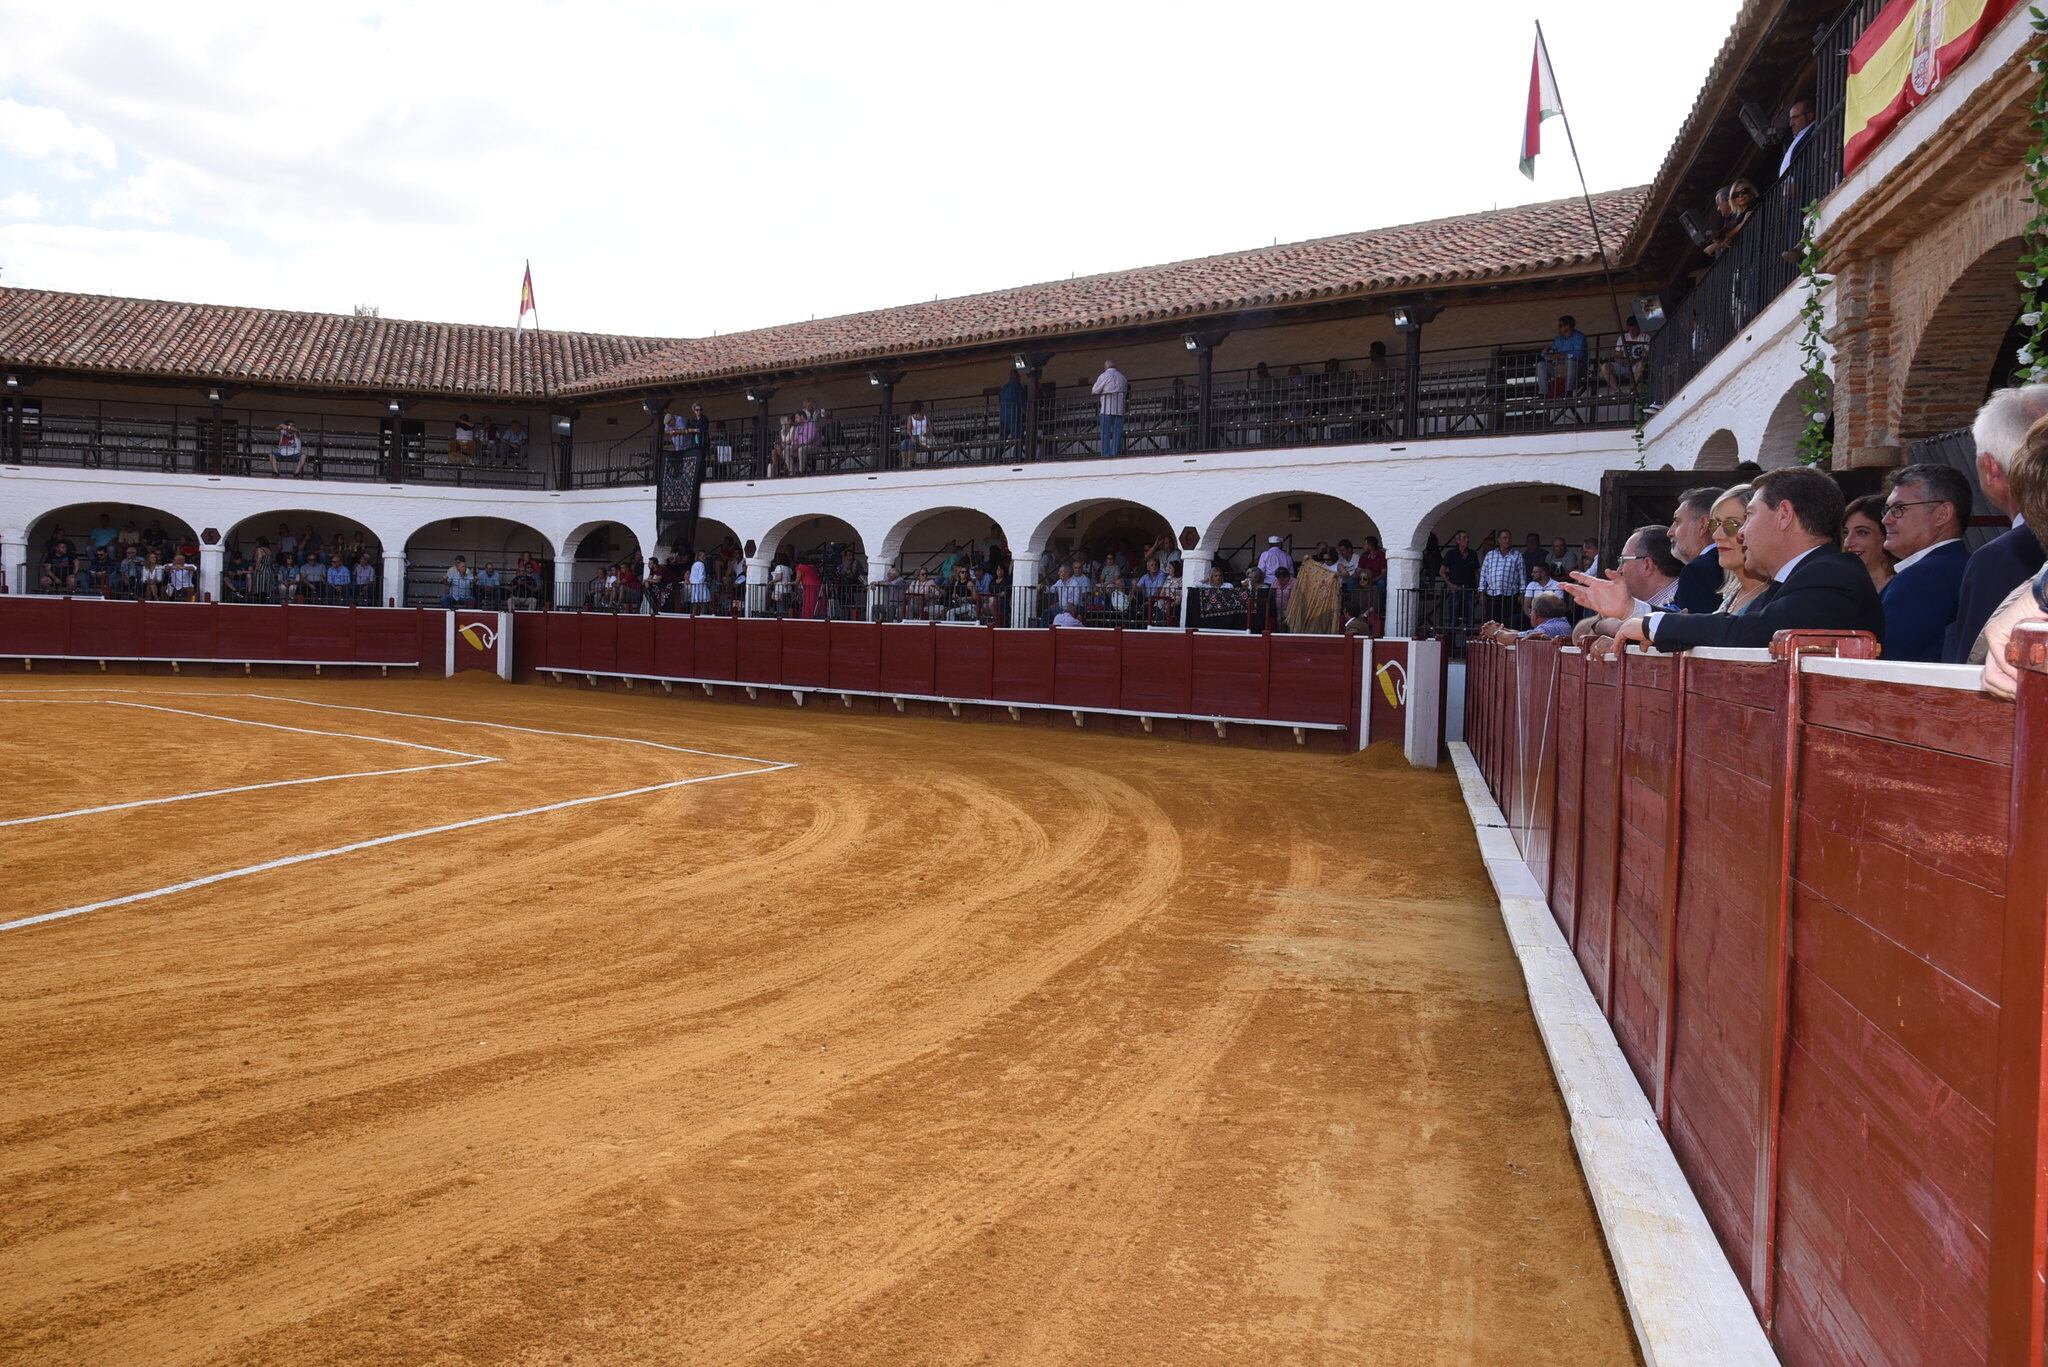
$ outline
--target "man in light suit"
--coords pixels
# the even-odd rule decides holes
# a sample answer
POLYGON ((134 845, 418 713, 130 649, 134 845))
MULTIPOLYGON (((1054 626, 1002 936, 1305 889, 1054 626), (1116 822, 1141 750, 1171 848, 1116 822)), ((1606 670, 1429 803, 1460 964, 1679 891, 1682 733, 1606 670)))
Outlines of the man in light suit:
POLYGON ((1962 579, 1970 555, 1962 539, 1974 495, 1967 477, 1949 465, 1923 462, 1894 471, 1888 479, 1883 521, 1886 551, 1897 559, 1895 574, 1882 591, 1887 659, 1935 663, 1943 661, 1948 632, 1957 615, 1962 579))
MULTIPOLYGON (((1762 648, 1782 629, 1859 630, 1884 638, 1884 613, 1863 563, 1838 549, 1846 504, 1840 490, 1829 476, 1803 467, 1767 471, 1752 480, 1753 495, 1740 535, 1748 572, 1773 581, 1741 614, 1661 612, 1627 617, 1614 636, 1618 647, 1634 640, 1667 652, 1702 646, 1762 648)), ((1582 605, 1604 615, 1622 615, 1633 610, 1633 596, 1615 574, 1602 581, 1577 573, 1565 590, 1582 605)))
POLYGON ((2011 529, 1971 554, 1963 575, 1956 618, 1947 633, 1945 657, 1949 663, 1966 663, 1988 619, 2008 594, 2040 571, 2045 559, 2042 543, 2023 516, 2007 475, 2030 427, 2048 415, 2048 384, 2032 384, 1998 391, 1984 404, 1973 425, 1979 483, 1988 502, 2014 520, 2011 529))

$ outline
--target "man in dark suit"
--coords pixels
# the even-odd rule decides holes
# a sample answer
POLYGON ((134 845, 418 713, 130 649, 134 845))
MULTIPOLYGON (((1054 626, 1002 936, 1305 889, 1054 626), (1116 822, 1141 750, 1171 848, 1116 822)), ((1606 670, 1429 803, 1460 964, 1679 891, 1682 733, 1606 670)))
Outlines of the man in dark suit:
POLYGON ((1963 575, 1956 618, 1947 633, 1945 657, 1949 663, 1966 663, 1985 624, 2006 596, 2041 570, 2045 558, 2042 543, 2022 516, 2007 474, 2029 428, 2048 414, 2048 383, 1999 390, 1982 406, 1973 426, 1979 483, 1987 501, 2015 522, 2010 530, 1972 553, 1963 575))
MULTIPOLYGON (((1749 574, 1769 578, 1772 584, 1740 613, 1656 613, 1628 618, 1614 636, 1618 647, 1634 640, 1669 652, 1701 646, 1765 648, 1780 629, 1865 630, 1883 639, 1886 620, 1863 563, 1838 549, 1846 501, 1831 478, 1813 469, 1791 468, 1768 471, 1752 480, 1753 495, 1740 535, 1749 574)), ((1576 600, 1595 611, 1627 612, 1632 598, 1618 580, 1601 581, 1574 574, 1578 584, 1566 588, 1576 600)))
POLYGON ((1713 508, 1723 493, 1722 487, 1697 487, 1683 493, 1668 528, 1672 546, 1685 567, 1679 575, 1675 607, 1683 612, 1712 613, 1718 610, 1725 576, 1708 523, 1713 508))
POLYGON ((1884 518, 1885 550, 1897 559, 1895 576, 1883 589, 1886 658, 1911 662, 1939 662, 1944 659, 1947 636, 1957 614, 1962 578, 1970 554, 1962 538, 1974 496, 1966 475, 1946 464, 1920 463, 1894 471, 1887 480, 1884 518))

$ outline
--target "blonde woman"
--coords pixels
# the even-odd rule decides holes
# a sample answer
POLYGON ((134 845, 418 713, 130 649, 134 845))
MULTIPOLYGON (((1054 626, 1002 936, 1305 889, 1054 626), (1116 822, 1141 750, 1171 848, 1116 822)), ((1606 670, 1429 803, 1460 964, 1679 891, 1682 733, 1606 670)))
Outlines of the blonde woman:
POLYGON ((1751 487, 1744 483, 1724 492, 1711 508, 1708 525, 1724 575, 1719 611, 1736 614, 1744 612, 1769 585, 1769 580, 1754 577, 1747 571, 1739 535, 1752 494, 1751 487))

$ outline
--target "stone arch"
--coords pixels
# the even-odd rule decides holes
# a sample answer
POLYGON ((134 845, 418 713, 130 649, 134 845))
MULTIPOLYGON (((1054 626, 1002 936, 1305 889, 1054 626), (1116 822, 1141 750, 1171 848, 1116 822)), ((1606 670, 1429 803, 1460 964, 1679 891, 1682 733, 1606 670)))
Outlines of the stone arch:
MULTIPOLYGON (((699 548, 710 552, 730 540, 744 549, 745 541, 731 525, 717 519, 700 515, 696 523, 693 543, 687 548, 693 555, 699 548)), ((672 526, 662 531, 657 544, 671 554, 682 554, 685 548, 677 538, 681 526, 672 526)))
POLYGON ((647 551, 634 528, 616 519, 595 519, 579 525, 566 536, 558 550, 558 557, 572 558, 579 561, 590 560, 614 561, 627 558, 644 559, 647 551))
MULTIPOLYGON (((981 543, 997 539, 1008 545, 1012 536, 1000 519, 980 509, 967 505, 943 505, 920 510, 900 518, 880 540, 874 550, 875 559, 895 563, 907 553, 915 557, 921 552, 937 551, 954 544, 981 543)), ((898 565, 907 574, 916 565, 898 565)))
MULTIPOLYGON (((1798 443, 1808 423, 1804 406, 1811 389, 1811 382, 1802 376, 1781 397, 1764 425, 1755 456, 1758 465, 1765 469, 1787 468, 1799 464, 1798 443)), ((1709 465, 1702 461, 1698 469, 1733 470, 1735 465, 1709 465)))
POLYGON ((1726 427, 1711 433, 1702 444, 1694 463, 1694 468, 1702 470, 1734 470, 1741 460, 1740 443, 1734 432, 1726 427))
POLYGON ((1941 292, 1913 346, 1910 361, 1897 372, 1894 431, 1903 443, 1968 426, 1987 396, 2002 347, 2020 309, 2021 295, 2017 277, 2022 241, 2015 235, 1990 246, 1957 273, 1941 292))
POLYGON ((1089 537, 1138 527, 1141 523, 1157 525, 1152 530, 1164 529, 1169 535, 1178 535, 1171 519, 1148 505, 1135 500, 1098 496, 1067 503, 1041 518, 1019 554, 1042 557, 1051 543, 1061 539, 1075 545, 1084 544, 1089 537))
MULTIPOLYGON (((1493 505, 1479 501, 1504 496, 1511 529, 1519 540, 1529 530, 1536 530, 1546 541, 1561 533, 1572 546, 1584 538, 1598 536, 1600 528, 1598 488, 1561 482, 1527 481, 1504 481, 1471 486, 1443 498, 1418 520, 1405 547, 1389 547, 1419 554, 1426 548, 1430 535, 1448 527, 1456 513, 1473 522, 1467 506, 1481 523, 1502 515, 1493 505), (1525 496, 1535 515, 1524 520, 1541 525, 1511 525, 1515 496, 1525 496), (1573 497, 1581 500, 1577 514, 1571 512, 1573 497), (1548 530, 1551 521, 1559 523, 1558 531, 1548 530), (1554 497, 1555 504, 1542 501, 1554 497)), ((1489 524, 1468 526, 1475 544, 1494 526, 1489 524)))
POLYGON ((544 562, 554 561, 557 552, 554 541, 529 523, 488 515, 468 515, 427 521, 414 528, 403 543, 407 583, 402 601, 430 605, 439 604, 445 574, 457 555, 463 556, 472 571, 494 563, 501 571, 527 553, 544 562))
POLYGON ((324 541, 336 535, 347 536, 360 532, 367 551, 382 559, 384 540, 378 528, 352 515, 296 504, 292 506, 246 514, 225 531, 224 542, 229 548, 248 553, 261 536, 275 549, 279 524, 287 525, 294 534, 302 533, 309 523, 324 541))
POLYGON ((828 514, 801 514, 783 518, 768 529, 758 541, 756 557, 771 561, 780 551, 788 550, 794 557, 803 558, 829 546, 852 547, 858 559, 865 560, 869 548, 859 529, 842 518, 828 514))
POLYGON ((1255 560, 1269 535, 1280 535, 1297 560, 1319 541, 1346 538, 1362 548, 1364 536, 1384 536, 1376 520, 1355 503, 1332 494, 1284 490, 1245 497, 1211 517, 1199 544, 1199 552, 1213 558, 1219 555, 1231 557, 1231 567, 1240 571, 1248 560, 1255 560))

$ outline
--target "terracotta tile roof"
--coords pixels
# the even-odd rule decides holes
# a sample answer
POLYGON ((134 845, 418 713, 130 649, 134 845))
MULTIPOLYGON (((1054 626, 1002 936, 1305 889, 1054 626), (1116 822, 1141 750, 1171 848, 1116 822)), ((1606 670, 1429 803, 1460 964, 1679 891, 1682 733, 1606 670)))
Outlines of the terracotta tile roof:
MULTIPOLYGON (((1583 201, 1574 198, 1221 255, 706 338, 681 340, 564 388, 573 395, 701 382, 1174 321, 1342 298, 1550 274, 1589 266, 1598 260, 1583 201)), ((1641 187, 1595 195, 1593 202, 1610 252, 1629 236, 1644 195, 1641 187)))
MULTIPOLYGON (((707 338, 670 339, 550 332, 543 334, 550 387, 559 395, 588 398, 633 389, 682 387, 750 376, 1176 321, 1343 298, 1577 272, 1598 261, 1582 202, 1575 198, 707 338)), ((512 329, 145 300, 0 287, 0 367, 385 394, 535 396, 541 392, 533 338, 516 345, 512 329)), ((1593 197, 1610 252, 1629 235, 1645 195, 1640 187, 1593 197)))
MULTIPOLYGON (((96 372, 112 375, 419 395, 539 395, 539 356, 532 336, 516 345, 512 329, 98 296, 0 287, 0 367, 96 372)), ((665 345, 665 339, 552 332, 542 334, 549 385, 554 388, 615 366, 665 345)))

